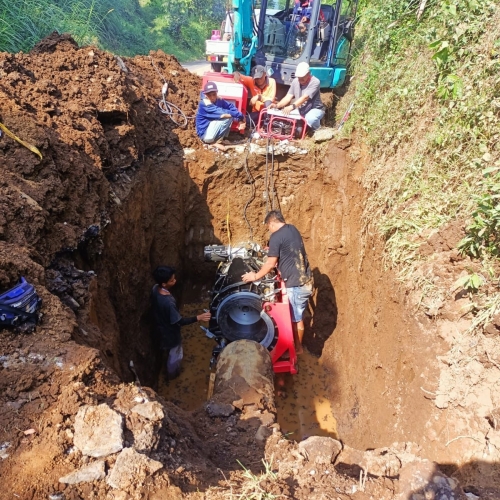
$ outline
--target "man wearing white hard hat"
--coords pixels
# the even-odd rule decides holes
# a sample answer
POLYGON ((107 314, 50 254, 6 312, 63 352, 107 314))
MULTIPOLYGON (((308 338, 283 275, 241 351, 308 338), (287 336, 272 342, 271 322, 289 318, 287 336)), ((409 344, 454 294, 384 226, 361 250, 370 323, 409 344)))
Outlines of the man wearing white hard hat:
POLYGON ((300 62, 297 66, 294 78, 286 96, 275 105, 269 107, 276 107, 282 110, 285 115, 289 115, 295 108, 303 116, 308 126, 314 131, 320 127, 320 122, 325 113, 324 106, 321 100, 320 91, 320 81, 310 73, 310 68, 308 62, 300 62))

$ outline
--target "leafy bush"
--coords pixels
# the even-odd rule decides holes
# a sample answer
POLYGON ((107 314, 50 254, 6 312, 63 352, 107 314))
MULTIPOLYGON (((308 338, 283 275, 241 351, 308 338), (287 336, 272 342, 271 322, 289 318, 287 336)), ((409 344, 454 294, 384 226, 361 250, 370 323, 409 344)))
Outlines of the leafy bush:
MULTIPOLYGON (((420 0, 401 2, 397 0, 364 0, 359 7, 360 18, 355 39, 356 49, 353 65, 355 88, 350 93, 355 102, 352 118, 343 129, 347 134, 355 127, 371 149, 372 161, 362 181, 370 194, 363 216, 366 225, 374 224, 386 240, 387 262, 397 267, 406 276, 411 276, 416 261, 421 258, 418 250, 422 236, 456 218, 469 219, 473 217, 477 226, 480 216, 487 229, 496 227, 493 209, 476 208, 476 201, 493 196, 492 176, 482 182, 482 171, 489 167, 500 167, 500 5, 490 0, 428 0, 426 9, 418 21, 417 16, 420 0)), ((492 251, 495 244, 490 233, 489 239, 476 242, 484 254, 492 251)), ((469 230, 469 236, 478 240, 482 227, 473 235, 469 230)), ((488 229, 481 234, 486 237, 488 229)))
POLYGON ((477 203, 477 207, 472 215, 473 221, 466 229, 467 235, 459 244, 459 248, 462 252, 477 258, 492 256, 497 258, 500 257, 500 172, 496 169, 488 169, 484 171, 484 179, 479 182, 481 194, 474 197, 477 203))

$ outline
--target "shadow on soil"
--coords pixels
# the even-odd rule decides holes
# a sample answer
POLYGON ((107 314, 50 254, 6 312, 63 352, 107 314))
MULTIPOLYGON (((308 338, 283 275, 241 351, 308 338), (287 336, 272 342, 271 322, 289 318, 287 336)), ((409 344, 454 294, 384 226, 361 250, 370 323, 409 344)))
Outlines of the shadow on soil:
POLYGON ((322 354, 325 343, 333 333, 337 325, 338 312, 335 291, 331 281, 328 275, 322 273, 318 268, 313 268, 313 274, 315 290, 312 300, 309 303, 310 310, 306 317, 306 328, 304 344, 309 351, 319 358, 322 354))

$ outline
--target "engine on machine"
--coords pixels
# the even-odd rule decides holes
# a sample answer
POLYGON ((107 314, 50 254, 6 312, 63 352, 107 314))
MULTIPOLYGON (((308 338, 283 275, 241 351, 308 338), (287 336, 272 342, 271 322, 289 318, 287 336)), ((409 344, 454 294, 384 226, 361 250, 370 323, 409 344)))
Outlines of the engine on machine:
POLYGON ((276 269, 272 271, 259 281, 248 283, 242 281, 241 276, 248 272, 256 272, 261 268, 268 253, 255 243, 245 243, 237 246, 212 245, 204 247, 204 256, 206 261, 219 263, 216 273, 209 306, 212 316, 208 329, 204 329, 207 336, 214 339, 217 343, 211 359, 211 367, 214 367, 218 356, 228 343, 239 340, 252 340, 259 343, 270 351, 274 372, 284 372, 297 373, 297 358, 295 350, 290 308, 285 284, 276 269))

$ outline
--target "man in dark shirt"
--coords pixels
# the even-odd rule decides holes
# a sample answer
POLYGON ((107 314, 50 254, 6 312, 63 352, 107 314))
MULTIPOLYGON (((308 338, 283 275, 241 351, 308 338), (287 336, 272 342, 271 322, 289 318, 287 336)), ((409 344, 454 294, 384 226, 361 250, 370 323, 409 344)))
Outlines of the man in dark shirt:
POLYGON ((156 282, 151 293, 151 302, 154 330, 156 336, 159 340, 161 350, 167 353, 166 368, 167 375, 169 379, 174 378, 179 375, 183 356, 181 329, 182 326, 191 324, 197 321, 209 321, 211 316, 209 311, 202 313, 195 317, 183 318, 180 314, 177 308, 176 302, 169 290, 176 284, 175 271, 174 267, 164 266, 158 266, 152 274, 156 282))
POLYGON ((312 274, 302 238, 296 227, 286 223, 281 211, 273 210, 266 215, 265 222, 268 226, 271 233, 269 244, 268 257, 264 265, 257 273, 253 272, 246 273, 241 277, 244 282, 256 281, 262 278, 278 264, 278 268, 285 283, 292 311, 292 321, 297 344, 296 350, 298 354, 302 353, 302 342, 304 331, 304 325, 302 316, 313 290, 313 283, 312 274))

